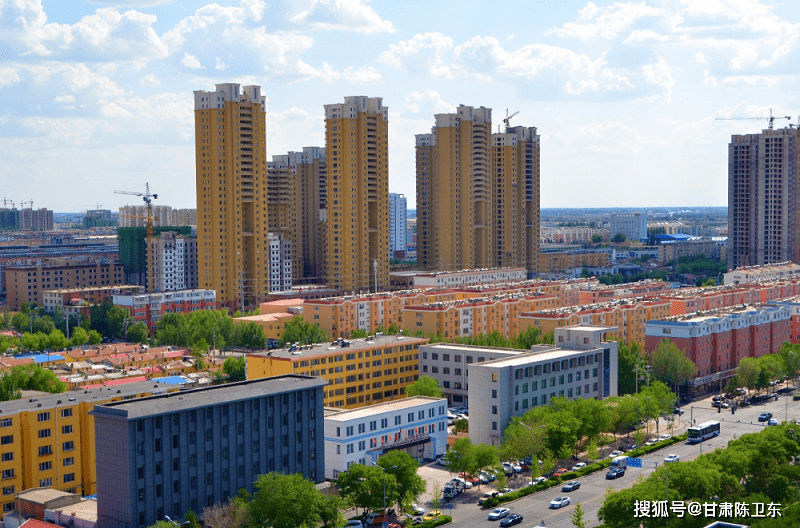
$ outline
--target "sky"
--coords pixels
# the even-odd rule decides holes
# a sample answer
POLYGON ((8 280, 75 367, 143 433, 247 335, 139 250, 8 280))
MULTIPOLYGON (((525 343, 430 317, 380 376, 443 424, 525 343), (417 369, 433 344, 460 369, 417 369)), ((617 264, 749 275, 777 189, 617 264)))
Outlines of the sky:
POLYGON ((727 206, 727 147, 731 134, 757 133, 768 126, 765 119, 717 120, 722 117, 792 116, 775 122, 776 128, 798 123, 800 111, 800 2, 755 0, 649 0, 628 2, 551 0, 457 2, 446 0, 219 0, 0 0, 0 199, 66 212, 142 203, 134 197, 115 194, 114 190, 144 191, 145 183, 159 196, 155 203, 180 208, 196 207, 193 90, 213 90, 216 83, 260 84, 267 99, 267 156, 324 144, 324 105, 342 102, 347 95, 381 96, 389 111, 389 190, 407 195, 409 208, 415 207, 415 134, 430 132, 436 113, 454 112, 459 104, 492 108, 494 128, 510 112, 513 125, 536 126, 541 137, 541 207, 727 206))

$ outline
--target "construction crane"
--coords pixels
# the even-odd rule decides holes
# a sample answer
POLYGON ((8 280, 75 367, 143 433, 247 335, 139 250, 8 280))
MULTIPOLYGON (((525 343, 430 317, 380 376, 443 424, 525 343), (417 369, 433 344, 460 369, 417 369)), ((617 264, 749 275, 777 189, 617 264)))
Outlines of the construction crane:
POLYGON ((510 122, 511 118, 512 118, 519 114, 519 110, 510 115, 508 113, 508 108, 506 111, 506 118, 502 120, 504 124, 507 131, 510 127, 510 122))
POLYGON ((153 237, 153 225, 152 204, 152 200, 158 198, 158 194, 150 194, 149 183, 146 183, 146 191, 145 193, 129 191, 114 191, 115 194, 122 194, 127 195, 140 196, 147 205, 147 238, 149 239, 153 237))
POLYGON ((740 116, 726 117, 716 117, 715 120, 769 120, 768 129, 772 131, 774 120, 779 119, 786 119, 790 120, 792 118, 789 116, 773 116, 772 109, 770 109, 770 117, 744 117, 740 116))

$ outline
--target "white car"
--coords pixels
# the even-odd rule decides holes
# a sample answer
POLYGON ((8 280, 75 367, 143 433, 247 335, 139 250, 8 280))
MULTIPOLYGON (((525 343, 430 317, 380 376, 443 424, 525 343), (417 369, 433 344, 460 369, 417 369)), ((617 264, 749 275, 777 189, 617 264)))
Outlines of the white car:
POLYGON ((571 471, 577 471, 581 469, 586 467, 586 464, 582 462, 580 462, 571 468, 571 471))
POLYGON ((511 511, 507 508, 497 508, 488 514, 488 520, 498 520, 507 516, 511 511))
POLYGON ((547 481, 547 478, 541 476, 531 480, 528 484, 528 486, 533 486, 547 481))
POLYGON ((440 455, 436 457, 436 463, 441 466, 447 466, 444 455, 440 455))
POLYGON ((658 441, 661 441, 668 440, 673 437, 672 436, 668 434, 661 434, 663 435, 659 436, 658 441))
POLYGON ((363 526, 362 521, 358 520, 349 520, 345 526, 345 528, 363 528, 363 526))
POLYGON ((549 505, 550 508, 557 509, 570 504, 570 498, 566 496, 564 497, 558 497, 552 500, 549 505))
POLYGON ((420 507, 416 504, 412 504, 411 507, 412 512, 413 510, 414 515, 420 516, 425 514, 425 509, 424 509, 420 507))
POLYGON ((646 446, 650 446, 654 445, 659 441, 656 439, 649 439, 643 444, 646 446))
POLYGON ((664 459, 664 463, 669 463, 681 461, 679 455, 675 454, 670 454, 664 459))
POLYGON ((611 458, 623 455, 623 452, 618 450, 615 450, 610 453, 609 457, 611 457, 611 458))

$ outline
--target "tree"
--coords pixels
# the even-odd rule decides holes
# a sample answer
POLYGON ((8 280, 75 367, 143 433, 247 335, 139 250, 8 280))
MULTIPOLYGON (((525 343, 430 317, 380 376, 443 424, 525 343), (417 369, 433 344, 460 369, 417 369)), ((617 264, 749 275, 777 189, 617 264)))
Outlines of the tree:
POLYGON ((244 355, 239 357, 228 357, 223 364, 223 370, 229 381, 233 382, 245 380, 245 373, 246 363, 244 355))
POLYGON ((426 375, 422 375, 413 383, 406 387, 406 395, 410 397, 415 396, 426 396, 438 398, 443 397, 443 391, 439 386, 439 382, 435 379, 426 375))
POLYGON ((584 513, 581 507, 580 502, 577 502, 575 508, 570 517, 572 521, 573 526, 577 528, 587 528, 588 524, 584 519, 584 513))
POLYGON ((197 516, 193 510, 189 509, 184 516, 185 521, 186 525, 190 528, 201 528, 199 520, 197 516))
POLYGON ((89 340, 88 333, 82 327, 78 326, 73 329, 72 334, 70 338, 70 342, 71 346, 75 347, 79 347, 85 344, 89 340))
MULTIPOLYGON (((398 511, 402 509, 402 503, 414 501, 425 492, 426 486, 425 480, 417 474, 419 464, 417 460, 404 451, 398 450, 392 450, 381 457, 378 462, 378 465, 384 468, 387 474, 393 476, 397 484, 397 498, 395 502, 398 504, 398 511)), ((387 495, 387 504, 389 503, 388 494, 387 495)))
POLYGON ((474 446, 472 455, 474 462, 474 472, 478 474, 485 469, 491 467, 498 465, 500 461, 497 448, 495 446, 484 444, 479 444, 474 446))
POLYGON ((274 472, 260 475, 255 483, 256 490, 249 506, 249 512, 254 525, 259 526, 269 526, 275 528, 294 528, 304 526, 318 526, 321 521, 319 510, 322 496, 313 483, 299 474, 287 475, 274 472))
POLYGON ((101 343, 102 341, 102 337, 98 331, 94 330, 90 330, 88 333, 88 344, 92 345, 96 345, 101 343))
POLYGON ((328 340, 328 336, 320 329, 317 323, 312 324, 304 320, 302 316, 297 315, 285 324, 282 337, 279 341, 280 346, 284 346, 287 343, 291 343, 298 342, 302 344, 323 342, 328 340))
POLYGON ((618 233, 613 236, 612 241, 612 242, 617 243, 622 243, 626 241, 627 239, 626 235, 622 233, 618 233))
POLYGON ((707 287, 715 287, 716 285, 716 283, 714 279, 713 278, 709 278, 700 285, 700 286, 704 288, 707 287))
POLYGON ((469 438, 461 438, 454 443, 452 447, 445 455, 445 461, 450 472, 458 474, 463 472, 472 473, 475 467, 474 446, 469 438))
POLYGON ((438 511, 442 497, 442 492, 439 484, 435 482, 432 488, 432 494, 431 499, 432 501, 433 511, 438 511))
POLYGON ((47 392, 52 394, 66 392, 66 384, 58 379, 53 371, 44 368, 35 364, 27 364, 14 367, 0 377, 0 401, 6 401, 19 398, 21 394, 21 390, 35 390, 47 392))
POLYGON ((69 345, 69 341, 65 337, 64 333, 57 329, 53 329, 50 333, 47 340, 47 348, 54 350, 60 350, 65 349, 69 345))
POLYGON ((629 345, 622 341, 618 341, 618 395, 631 394, 636 393, 636 368, 643 369, 645 365, 645 359, 642 355, 641 348, 639 344, 635 342, 629 345))
POLYGON ((740 360, 738 369, 737 376, 742 385, 748 389, 753 389, 756 387, 761 370, 761 366, 755 358, 745 357, 740 360))
POLYGON ((130 326, 127 331, 127 341, 134 343, 147 343, 148 339, 148 330, 146 324, 141 322, 137 322, 130 326))
POLYGON ((786 342, 780 346, 778 353, 783 362, 783 369, 787 376, 795 379, 800 371, 800 344, 794 344, 786 342))
POLYGON ((397 482, 394 475, 383 471, 380 467, 357 464, 352 464, 347 471, 340 473, 337 483, 341 496, 352 502, 356 508, 362 508, 366 510, 374 510, 381 509, 383 505, 383 492, 385 483, 386 495, 386 503, 390 504, 398 501, 398 491, 397 482))
POLYGON ((603 238, 601 235, 597 234, 598 235, 593 235, 591 238, 592 243, 596 243, 595 244, 602 242, 603 238))
POLYGON ((249 522, 248 513, 248 503, 238 497, 231 497, 226 504, 217 503, 212 506, 205 508, 202 513, 203 522, 206 528, 227 528, 231 527, 244 528, 249 528, 252 526, 249 522))
POLYGON ((254 322, 250 322, 246 324, 235 324, 234 341, 238 346, 240 346, 252 349, 262 349, 266 347, 267 343, 267 338, 263 331, 263 328, 254 322))
POLYGON ((454 432, 459 433, 464 432, 462 433, 467 433, 469 429, 469 421, 466 419, 459 419, 454 421, 454 432))
POLYGON ((677 388, 694 377, 697 370, 695 364, 673 343, 668 339, 664 339, 657 346, 651 355, 651 362, 653 374, 656 378, 673 387, 677 394, 677 388))
MULTIPOLYGON (((336 495, 323 495, 319 509, 320 518, 324 528, 332 528, 341 525, 343 517, 342 512, 347 506, 346 501, 342 498, 336 495)), ((227 526, 241 526, 237 524, 230 524, 227 526)))

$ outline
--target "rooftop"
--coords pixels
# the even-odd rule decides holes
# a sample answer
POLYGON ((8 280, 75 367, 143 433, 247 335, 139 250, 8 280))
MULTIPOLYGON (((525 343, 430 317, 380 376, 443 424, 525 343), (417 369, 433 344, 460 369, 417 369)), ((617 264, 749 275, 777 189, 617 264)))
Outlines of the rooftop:
POLYGON ((440 402, 446 402, 446 399, 423 396, 415 396, 394 401, 376 404, 349 410, 334 408, 325 408, 324 415, 326 420, 345 421, 353 420, 390 412, 403 410, 427 403, 440 402))
POLYGON ((255 356, 289 359, 293 360, 332 355, 350 351, 359 351, 376 349, 395 345, 412 344, 421 344, 427 342, 427 338, 420 338, 391 335, 376 335, 371 338, 363 338, 343 340, 350 344, 346 346, 340 345, 338 341, 321 343, 310 345, 304 350, 295 350, 290 352, 288 348, 278 349, 270 351, 253 353, 248 355, 255 356))
POLYGON ((325 379, 291 374, 280 376, 239 382, 190 390, 185 390, 132 400, 114 402, 96 406, 91 415, 124 420, 128 420, 180 411, 205 408, 211 405, 218 405, 240 400, 252 399, 275 394, 323 386, 327 383, 325 379))
POLYGON ((43 505, 50 501, 64 497, 74 497, 76 494, 50 488, 34 488, 18 493, 17 498, 27 501, 43 505))
POLYGON ((500 368, 508 366, 526 365, 533 361, 539 361, 544 362, 560 360, 573 355, 585 354, 599 349, 600 348, 578 349, 573 349, 559 348, 551 344, 552 349, 541 351, 526 351, 515 356, 495 359, 476 364, 473 366, 481 366, 496 367, 500 368))

